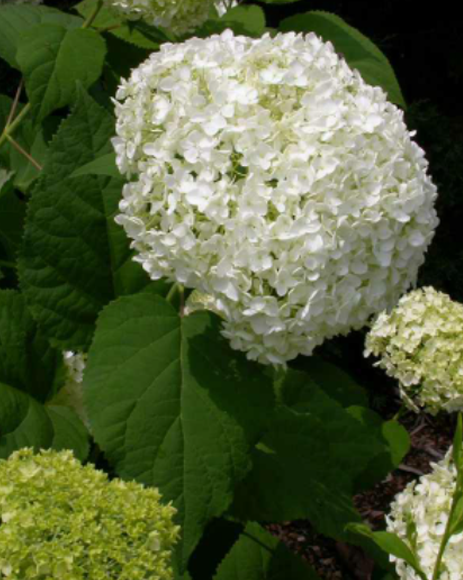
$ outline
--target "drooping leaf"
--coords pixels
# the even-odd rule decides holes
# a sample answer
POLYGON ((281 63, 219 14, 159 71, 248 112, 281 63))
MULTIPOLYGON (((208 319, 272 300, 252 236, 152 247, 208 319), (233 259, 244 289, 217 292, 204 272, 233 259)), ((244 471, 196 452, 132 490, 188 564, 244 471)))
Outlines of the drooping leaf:
POLYGON ((0 458, 7 459, 12 452, 25 447, 31 447, 37 450, 50 448, 58 450, 71 448, 78 459, 83 460, 87 457, 89 448, 87 431, 75 413, 69 409, 58 407, 46 407, 28 395, 8 385, 0 383, 0 458))
POLYGON ((120 178, 121 176, 116 164, 116 158, 114 153, 108 153, 84 165, 73 172, 72 177, 78 177, 84 175, 103 175, 111 177, 120 178))
POLYGON ((43 402, 53 395, 58 386, 56 383, 62 363, 61 353, 51 348, 48 342, 38 329, 27 308, 23 297, 19 292, 3 289, 0 293, 0 381, 28 394, 39 401, 43 402))
POLYGON ((380 443, 371 432, 326 394, 304 373, 288 371, 280 388, 279 399, 281 403, 269 428, 263 435, 254 452, 253 461, 254 467, 243 483, 238 486, 233 512, 237 517, 266 521, 284 521, 306 517, 321 533, 342 539, 346 523, 360 519, 351 502, 353 482, 373 457, 381 451, 380 443))
POLYGON ((86 29, 70 29, 58 24, 43 23, 32 27, 22 34, 16 55, 16 59, 24 76, 26 89, 32 107, 32 111, 40 121, 53 111, 71 103, 75 100, 78 80, 86 89, 101 75, 106 49, 104 41, 99 34, 92 30, 86 29))
POLYGON ((367 537, 374 541, 376 545, 380 547, 385 552, 403 560, 415 570, 415 571, 422 580, 427 580, 426 576, 421 569, 418 561, 416 557, 404 541, 395 534, 393 533, 381 531, 379 532, 372 532, 369 527, 363 524, 349 524, 347 527, 349 531, 367 537))
POLYGON ((63 26, 68 29, 78 28, 82 26, 83 20, 79 17, 64 13, 52 8, 42 6, 24 5, 18 6, 13 4, 9 4, 4 6, 0 6, 0 57, 7 61, 13 68, 19 68, 16 59, 16 53, 20 43, 21 35, 29 30, 34 26, 41 23, 57 24, 63 26))
POLYGON ((271 380, 266 377, 261 366, 248 362, 243 355, 231 350, 227 342, 220 334, 220 320, 210 313, 203 312, 180 318, 170 304, 158 296, 142 293, 121 298, 104 309, 98 321, 95 337, 90 349, 84 381, 84 398, 95 439, 120 476, 135 479, 159 488, 165 500, 174 500, 183 534, 178 550, 181 563, 185 563, 198 541, 205 526, 212 518, 220 516, 231 503, 235 484, 244 477, 251 467, 251 448, 257 441, 272 411, 273 397, 271 380))
POLYGON ((91 175, 72 177, 74 171, 111 151, 110 140, 114 133, 114 118, 82 91, 75 110, 63 123, 50 145, 48 159, 41 176, 34 189, 26 220, 25 234, 19 262, 20 282, 33 314, 46 334, 64 349, 85 350, 89 346, 98 314, 102 307, 119 295, 134 293, 149 283, 149 279, 140 266, 131 260, 132 253, 124 231, 114 223, 123 182, 119 179, 91 175))
POLYGON ((321 11, 313 11, 292 16, 282 21, 279 29, 284 32, 292 31, 301 32, 313 32, 321 36, 323 40, 332 42, 337 52, 343 56, 351 68, 357 69, 366 82, 374 86, 379 86, 387 92, 389 100, 406 109, 406 104, 396 77, 389 60, 375 44, 356 29, 348 24, 340 17, 332 13, 321 11))
POLYGON ((319 576, 300 558, 289 550, 285 545, 256 523, 248 523, 244 533, 235 544, 220 566, 213 580, 319 580, 319 576))

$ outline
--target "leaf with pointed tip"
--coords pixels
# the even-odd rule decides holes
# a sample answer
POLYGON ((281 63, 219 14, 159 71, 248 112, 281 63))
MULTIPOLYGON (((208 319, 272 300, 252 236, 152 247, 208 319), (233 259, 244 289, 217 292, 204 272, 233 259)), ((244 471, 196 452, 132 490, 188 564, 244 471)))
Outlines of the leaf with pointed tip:
POLYGON ((114 222, 123 183, 121 179, 90 175, 71 177, 75 170, 112 151, 110 141, 114 133, 114 118, 81 90, 75 111, 63 122, 50 145, 48 159, 42 174, 33 191, 27 214, 24 239, 20 254, 19 265, 20 282, 31 310, 43 331, 54 343, 71 350, 86 350, 89 346, 98 314, 103 306, 119 295, 134 293, 149 284, 150 280, 139 264, 132 261, 133 254, 124 231, 114 222))
POLYGON ((58 450, 65 449, 72 449, 77 458, 83 460, 87 457, 89 449, 88 433, 77 416, 72 410, 60 407, 46 407, 28 395, 8 385, 0 383, 0 458, 7 459, 12 452, 25 447, 32 447, 36 450, 50 448, 58 450))
POLYGON ((261 366, 247 361, 242 354, 231 350, 227 341, 220 335, 220 320, 214 314, 203 312, 180 318, 170 304, 158 296, 142 293, 121 298, 105 308, 99 318, 94 340, 90 348, 84 381, 84 399, 95 439, 120 476, 137 480, 158 487, 166 500, 173 500, 178 510, 178 521, 182 526, 183 537, 177 548, 181 566, 185 564, 200 538, 206 524, 226 510, 232 500, 234 487, 251 469, 251 452, 272 412, 274 399, 271 380, 266 377, 261 366))
POLYGON ((108 153, 84 165, 73 172, 72 177, 78 177, 84 175, 102 175, 110 177, 120 178, 121 176, 116 164, 116 158, 115 153, 108 153))

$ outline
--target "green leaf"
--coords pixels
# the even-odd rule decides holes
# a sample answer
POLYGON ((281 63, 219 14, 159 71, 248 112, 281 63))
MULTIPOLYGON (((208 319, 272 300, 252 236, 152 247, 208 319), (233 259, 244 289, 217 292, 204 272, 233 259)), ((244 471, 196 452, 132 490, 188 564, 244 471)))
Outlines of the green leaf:
POLYGON ((244 532, 220 565, 214 579, 215 580, 319 580, 319 576, 301 559, 290 551, 285 545, 256 523, 249 523, 244 532))
POLYGON ((252 471, 243 483, 238 487, 233 512, 237 517, 266 521, 285 521, 307 517, 321 533, 342 539, 346 523, 360 519, 351 502, 353 482, 371 460, 381 449, 380 444, 369 430, 350 416, 348 412, 321 390, 305 374, 290 370, 286 375, 280 395, 281 406, 277 410, 268 430, 263 435, 254 453, 252 471))
POLYGON ((44 402, 53 395, 57 387, 56 383, 62 363, 62 353, 51 348, 48 342, 38 329, 26 306, 23 296, 16 291, 2 290, 0 294, 0 382, 8 384, 17 389, 25 392, 39 401, 44 402))
MULTIPOLYGON (((165 41, 166 37, 162 32, 154 27, 149 27, 145 28, 143 24, 137 23, 134 27, 134 23, 129 22, 120 17, 117 12, 103 5, 92 25, 92 26, 98 29, 103 30, 108 29, 109 34, 113 35, 140 48, 148 50, 157 50, 161 41, 165 41)), ((88 18, 94 11, 97 4, 97 0, 84 0, 74 7, 84 18, 88 18)))
POLYGON ((389 60, 375 44, 356 29, 347 24, 344 20, 333 14, 322 11, 313 11, 293 16, 281 21, 280 30, 284 32, 290 31, 301 32, 313 32, 321 36, 324 41, 331 41, 337 52, 343 56, 351 68, 357 69, 366 82, 374 86, 379 86, 387 92, 389 100, 406 109, 406 104, 396 77, 389 60))
POLYGON ((18 6, 11 4, 4 6, 0 6, 0 57, 7 61, 13 68, 19 68, 15 57, 21 39, 21 35, 29 30, 34 26, 41 23, 48 23, 61 25, 68 29, 78 28, 82 26, 83 22, 81 18, 64 13, 52 8, 41 6, 24 5, 18 6))
POLYGON ((0 245, 4 248, 6 255, 9 260, 15 261, 17 250, 22 238, 23 226, 25 216, 26 204, 17 197, 14 190, 10 190, 0 197, 0 245))
POLYGON ((7 385, 0 383, 0 458, 7 459, 12 452, 25 447, 31 447, 36 450, 52 448, 57 450, 72 449, 78 459, 83 460, 87 457, 89 449, 88 438, 88 433, 74 412, 66 408, 44 406, 28 395, 17 390, 7 385))
POLYGON ((212 34, 219 34, 227 29, 231 29, 234 33, 254 37, 259 37, 264 33, 266 24, 265 13, 260 7, 251 5, 252 6, 241 6, 235 7, 229 10, 220 18, 212 19, 208 20, 205 24, 195 31, 195 35, 202 37, 206 37, 212 34))
POLYGON ((98 321, 95 337, 89 353, 84 382, 84 399, 95 439, 120 476, 141 481, 159 488, 164 498, 175 503, 183 534, 178 550, 181 563, 185 564, 208 522, 223 513, 231 502, 235 483, 243 478, 251 467, 251 448, 257 441, 271 413, 273 402, 272 384, 259 365, 248 362, 242 354, 231 350, 227 341, 220 335, 220 320, 212 314, 203 312, 180 318, 170 304, 158 296, 141 293, 134 296, 124 297, 106 307, 98 321))
POLYGON ((86 89, 97 80, 101 73, 106 51, 105 43, 99 34, 92 30, 86 29, 69 29, 57 24, 39 24, 29 29, 22 36, 19 43, 16 59, 24 76, 26 89, 33 110, 39 120, 44 118, 53 111, 71 103, 75 100, 78 80, 86 89))
MULTIPOLYGON (((317 356, 302 357, 298 363, 298 368, 304 371, 316 385, 328 395, 339 403, 342 407, 349 407, 353 405, 363 406, 364 407, 368 406, 368 396, 365 390, 348 374, 339 367, 317 356)), ((293 396, 297 393, 293 388, 292 394, 293 396)))
POLYGON ((27 215, 24 240, 19 261, 20 282, 34 316, 43 330, 57 345, 72 350, 86 350, 89 346, 98 314, 103 306, 119 295, 136 292, 151 282, 139 264, 131 260, 132 254, 125 232, 113 220, 117 212, 123 183, 120 179, 87 175, 76 178, 72 176, 74 171, 111 151, 110 139, 114 134, 114 118, 82 91, 75 110, 61 126, 57 134, 50 144, 48 159, 41 176, 34 189, 27 215))
POLYGON ((300 0, 261 0, 263 3, 268 4, 290 4, 296 2, 300 0))
POLYGON ((381 441, 381 450, 368 464, 362 472, 357 478, 355 485, 356 491, 367 490, 383 479, 400 464, 405 455, 407 454, 410 448, 410 438, 405 428, 396 421, 383 421, 379 415, 370 409, 359 407, 352 407, 348 409, 349 414, 363 424, 377 440, 381 441))
POLYGON ((353 533, 365 536, 372 540, 385 552, 403 560, 410 566, 411 566, 422 580, 428 580, 420 568, 419 563, 416 557, 404 541, 395 534, 393 533, 381 531, 382 532, 372 532, 369 527, 363 524, 348 524, 347 529, 353 533))
POLYGON ((71 177, 76 177, 84 175, 103 175, 111 177, 120 178, 121 176, 116 164, 116 157, 114 153, 108 153, 88 163, 74 171, 71 177))

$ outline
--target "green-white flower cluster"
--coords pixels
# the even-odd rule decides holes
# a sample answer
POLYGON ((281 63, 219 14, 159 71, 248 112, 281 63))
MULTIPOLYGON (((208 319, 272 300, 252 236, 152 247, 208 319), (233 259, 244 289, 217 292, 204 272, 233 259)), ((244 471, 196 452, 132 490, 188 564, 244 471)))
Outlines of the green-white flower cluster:
POLYGON ((39 455, 28 449, 23 449, 12 454, 9 459, 0 461, 0 577, 10 580, 155 580, 169 580, 173 577, 170 562, 172 549, 180 529, 171 521, 175 510, 171 505, 162 505, 158 489, 144 488, 141 484, 115 479, 109 482, 106 473, 96 470, 93 465, 82 466, 69 451, 41 451, 39 455))
POLYGON ((228 8, 236 3, 229 0, 119 0, 105 0, 107 5, 122 13, 126 18, 135 20, 142 19, 147 23, 154 26, 165 28, 176 34, 181 35, 191 31, 200 26, 206 21, 213 10, 215 8, 220 15, 228 8))
POLYGON ((433 414, 441 410, 451 411, 463 410, 463 305, 452 301, 449 296, 430 287, 426 287, 404 295, 390 314, 382 312, 375 321, 366 339, 365 357, 371 354, 381 357, 377 365, 386 370, 387 374, 399 380, 402 397, 407 405, 417 411, 421 407, 433 414))
MULTIPOLYGON (((396 534, 415 551, 421 568, 428 578, 432 576, 441 541, 445 531, 456 483, 457 472, 449 452, 443 460, 430 466, 434 467, 432 473, 423 476, 417 481, 411 482, 403 491, 397 495, 391 506, 391 512, 386 518, 387 530, 396 534)), ((463 576, 463 533, 451 536, 444 553, 439 580, 461 580, 463 576)), ((420 580, 415 571, 402 560, 390 556, 391 560, 396 562, 397 573, 402 580, 420 580)))

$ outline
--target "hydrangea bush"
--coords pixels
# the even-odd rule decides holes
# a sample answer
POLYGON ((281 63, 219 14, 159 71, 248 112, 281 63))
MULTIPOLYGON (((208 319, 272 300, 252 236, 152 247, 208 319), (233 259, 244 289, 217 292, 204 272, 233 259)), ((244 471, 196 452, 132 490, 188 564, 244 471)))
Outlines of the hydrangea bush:
POLYGON ((430 287, 426 287, 406 294, 399 301, 397 306, 389 313, 383 312, 375 320, 366 340, 365 356, 373 355, 381 357, 376 364, 386 370, 387 374, 398 379, 404 403, 410 408, 417 411, 421 408, 435 415, 440 410, 451 411, 463 410, 463 305, 453 301, 449 296, 430 287))
POLYGON ((109 481, 107 475, 90 465, 82 466, 69 451, 46 451, 36 454, 30 449, 23 449, 12 454, 8 460, 0 460, 0 570, 2 577, 11 580, 26 580, 50 578, 86 578, 94 580, 118 580, 149 579, 170 580, 173 576, 171 566, 171 554, 180 529, 171 521, 176 510, 170 505, 163 505, 158 491, 133 482, 126 482, 116 479, 109 481))
POLYGON ((117 222, 124 226, 143 266, 153 280, 165 277, 213 296, 226 319, 224 332, 233 346, 262 363, 281 364, 302 354, 308 355, 327 338, 362 327, 373 313, 394 305, 401 294, 414 282, 437 223, 434 203, 437 191, 427 174, 423 152, 411 139, 400 110, 388 102, 382 89, 369 86, 335 52, 332 45, 311 34, 306 36, 289 33, 255 39, 234 36, 229 30, 220 36, 164 45, 122 82, 116 96, 117 136, 113 141, 119 168, 130 180, 124 189, 117 222))
POLYGON ((0 226, 0 578, 16 580, 179 579, 188 580, 253 580, 267 577, 317 580, 317 573, 263 528, 264 523, 308 519, 313 529, 342 543, 353 541, 348 525, 359 521, 352 496, 383 478, 400 464, 409 447, 408 433, 397 421, 386 421, 369 407, 367 389, 314 349, 334 336, 362 327, 377 312, 390 309, 415 281, 438 222, 434 207, 436 194, 423 153, 403 122, 404 99, 389 61, 371 41, 332 13, 313 11, 267 25, 265 2, 83 0, 69 10, 43 5, 0 6, 0 76, 18 83, 0 92, 0 226))

